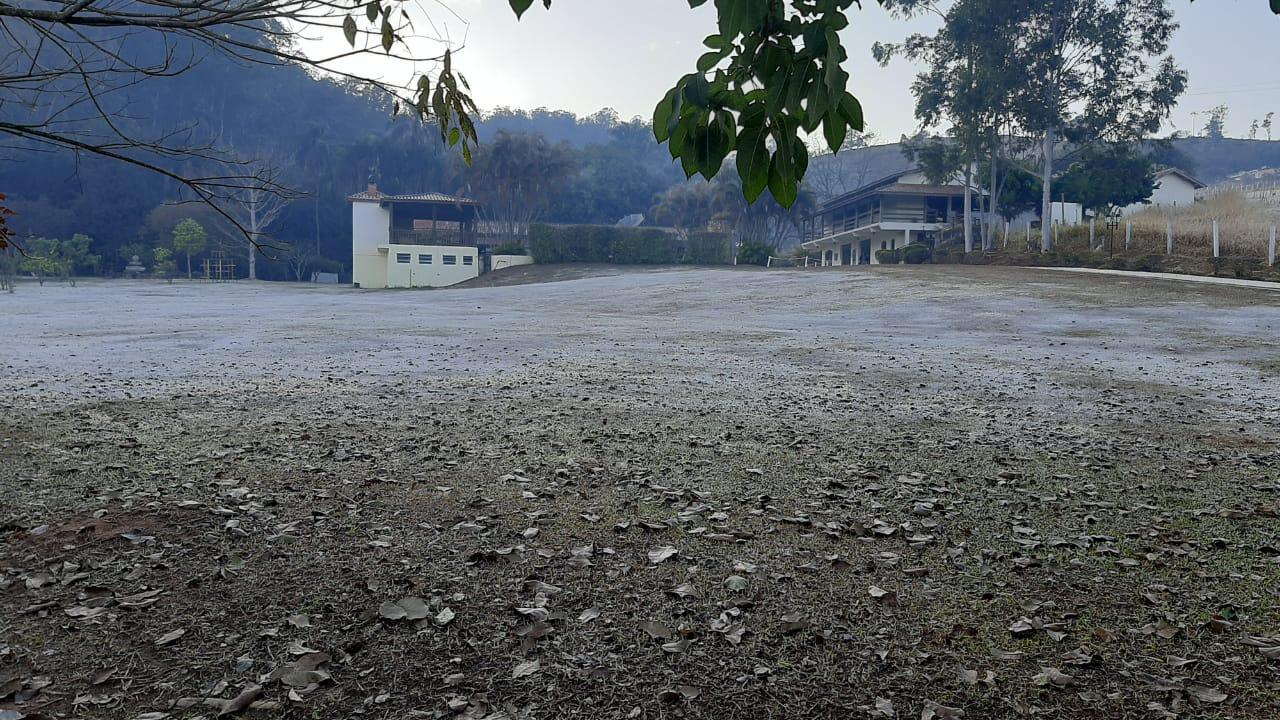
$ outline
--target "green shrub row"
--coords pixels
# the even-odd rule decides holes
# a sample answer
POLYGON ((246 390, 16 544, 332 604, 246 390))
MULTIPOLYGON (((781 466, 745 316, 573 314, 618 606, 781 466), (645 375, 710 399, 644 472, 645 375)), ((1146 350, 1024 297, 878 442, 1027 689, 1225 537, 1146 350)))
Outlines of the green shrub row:
POLYGON ((726 264, 730 261, 728 236, 718 233, 704 232, 692 233, 686 241, 676 235, 659 229, 582 225, 558 226, 535 224, 529 227, 529 251, 538 263, 570 263, 587 262, 625 264, 726 264))

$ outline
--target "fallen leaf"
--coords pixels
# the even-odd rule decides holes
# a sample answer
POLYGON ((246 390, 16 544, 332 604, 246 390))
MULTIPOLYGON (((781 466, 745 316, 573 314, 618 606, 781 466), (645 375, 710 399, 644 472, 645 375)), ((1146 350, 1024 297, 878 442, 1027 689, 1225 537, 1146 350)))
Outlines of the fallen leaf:
POLYGON ((532 675, 540 671, 540 664, 539 660, 535 659, 519 663, 512 669, 512 678, 515 679, 532 675))

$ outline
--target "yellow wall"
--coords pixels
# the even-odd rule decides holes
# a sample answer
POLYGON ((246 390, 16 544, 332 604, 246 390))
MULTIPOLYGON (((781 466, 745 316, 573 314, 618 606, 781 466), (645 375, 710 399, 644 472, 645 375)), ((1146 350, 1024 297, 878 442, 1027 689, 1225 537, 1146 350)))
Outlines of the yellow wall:
POLYGON ((479 261, 478 248, 458 246, 406 245, 394 244, 385 246, 384 267, 385 276, 384 287, 441 287, 455 284, 479 276, 479 261), (450 265, 444 262, 446 256, 456 257, 456 264, 450 265), (406 253, 409 257, 409 263, 399 262, 398 256, 406 253), (425 254, 431 257, 431 264, 423 264, 420 260, 425 254), (466 258, 470 258, 470 264, 466 264, 466 258))

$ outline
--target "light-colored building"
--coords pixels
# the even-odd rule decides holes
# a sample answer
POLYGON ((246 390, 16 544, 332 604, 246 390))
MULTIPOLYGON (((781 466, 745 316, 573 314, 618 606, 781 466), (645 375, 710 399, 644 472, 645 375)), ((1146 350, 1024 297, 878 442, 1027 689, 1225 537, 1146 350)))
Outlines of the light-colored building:
MULTIPOLYGON (((910 169, 881 179, 822 203, 816 213, 806 220, 802 229, 802 247, 819 253, 824 266, 840 265, 877 264, 875 252, 882 249, 899 249, 913 242, 936 244, 947 232, 963 233, 963 221, 965 188, 961 180, 941 185, 932 184, 920 169, 910 169)), ((978 218, 979 192, 972 193, 974 219, 978 218)))
POLYGON ((354 286, 361 288, 437 287, 452 285, 476 277, 487 269, 484 265, 491 259, 478 242, 475 227, 478 206, 473 200, 436 193, 390 195, 380 192, 372 182, 365 191, 347 197, 352 204, 352 268, 354 286))
POLYGON ((1155 188, 1147 203, 1137 203, 1127 206, 1120 211, 1124 215, 1130 215, 1147 208, 1158 207, 1170 209, 1190 206, 1195 202, 1198 191, 1207 186, 1188 173, 1176 167, 1170 167, 1155 172, 1155 188))

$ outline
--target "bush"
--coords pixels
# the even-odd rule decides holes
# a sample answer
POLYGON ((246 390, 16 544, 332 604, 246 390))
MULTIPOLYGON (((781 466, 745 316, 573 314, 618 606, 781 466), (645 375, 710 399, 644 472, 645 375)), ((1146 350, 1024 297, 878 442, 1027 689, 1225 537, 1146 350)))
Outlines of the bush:
POLYGON ((681 261, 683 263, 703 265, 728 264, 732 261, 732 249, 727 234, 709 231, 697 231, 689 234, 681 261))
POLYGON ((893 249, 880 249, 875 251, 875 256, 878 263, 883 264, 898 264, 901 258, 901 254, 899 250, 893 249))
POLYGON ((526 255, 528 252, 524 246, 518 242, 507 242, 496 247, 491 250, 493 255, 526 255))
POLYGON ((1262 270, 1263 264, 1261 260, 1253 258, 1234 256, 1223 256, 1210 259, 1214 276, 1226 275, 1238 278, 1248 278, 1253 274, 1262 270))
POLYGON ((724 264, 729 260, 727 237, 718 233, 695 233, 686 241, 672 233, 658 229, 584 225, 554 226, 535 224, 529 228, 529 252, 539 263, 572 263, 583 262, 629 264, 724 264))
POLYGON ((767 244, 757 241, 748 240, 743 242, 739 247, 738 252, 738 263, 764 266, 768 264, 768 260, 772 253, 772 248, 767 244))
POLYGON ((900 254, 902 261, 908 264, 922 264, 930 259, 931 253, 931 247, 922 243, 912 243, 901 249, 900 254))

